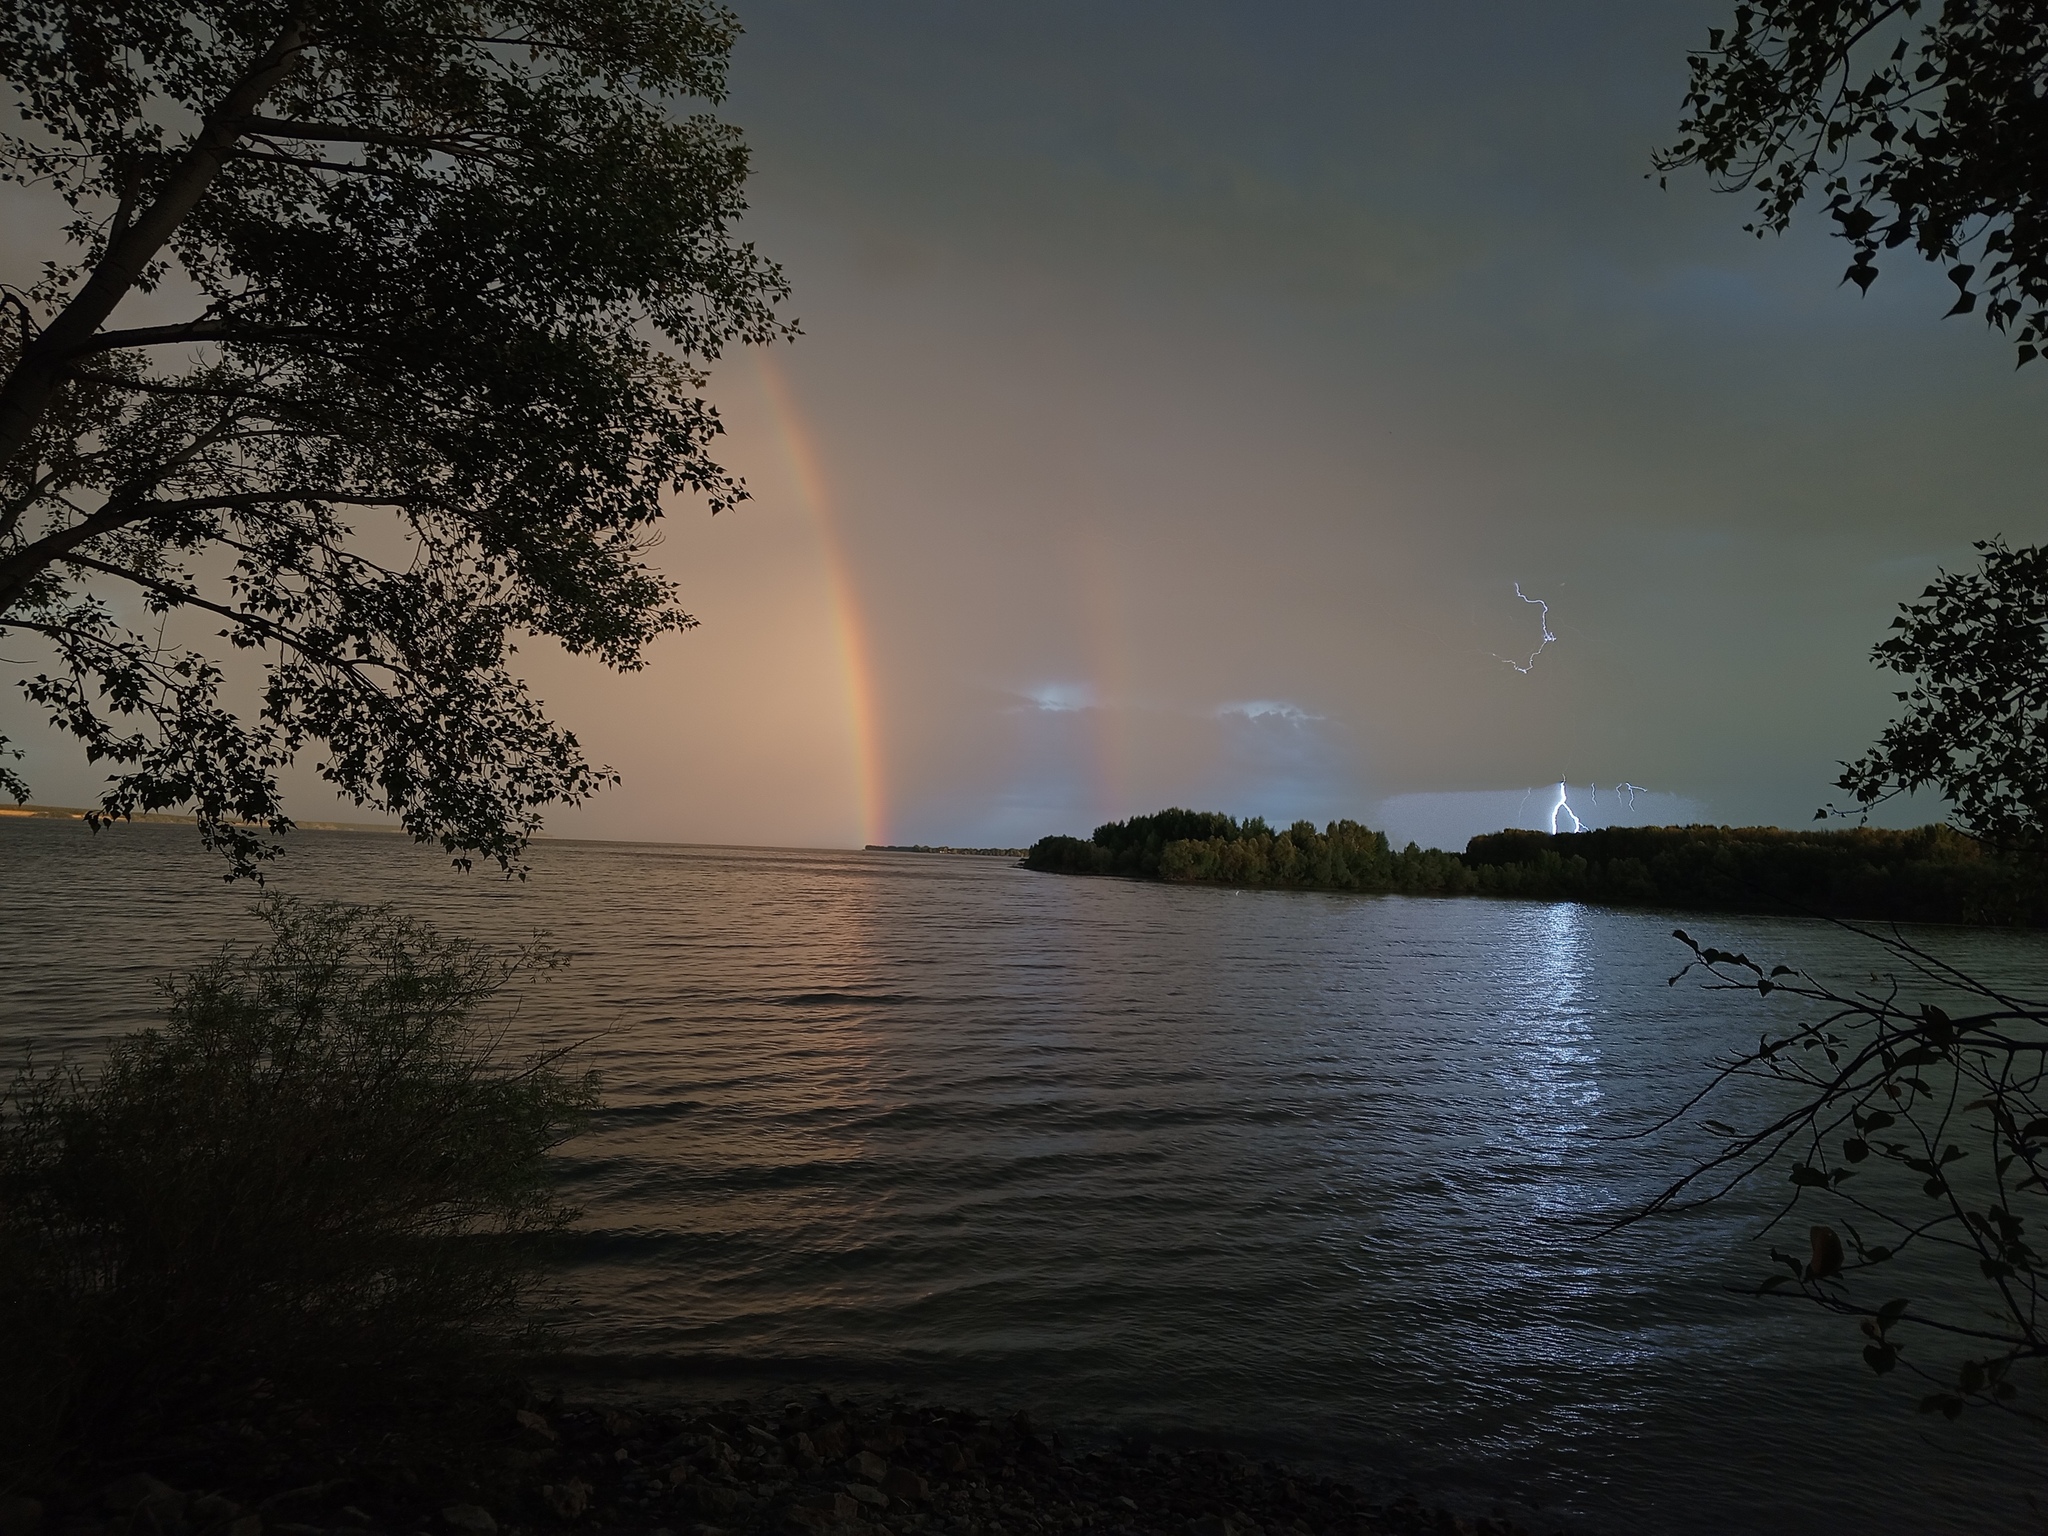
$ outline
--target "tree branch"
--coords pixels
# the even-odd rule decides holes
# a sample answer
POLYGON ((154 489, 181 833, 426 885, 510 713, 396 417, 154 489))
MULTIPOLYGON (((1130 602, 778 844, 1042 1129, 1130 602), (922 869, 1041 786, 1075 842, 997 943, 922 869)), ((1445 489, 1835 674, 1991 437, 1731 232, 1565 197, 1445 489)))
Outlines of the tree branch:
POLYGON ((207 120, 151 206, 144 210, 108 249, 81 290, 41 334, 24 349, 0 393, 0 467, 9 466, 29 440, 60 382, 62 362, 86 345, 200 201, 221 170, 252 111, 296 68, 307 36, 304 17, 294 9, 275 42, 227 94, 207 120))
POLYGON ((371 127, 253 117, 246 122, 246 132, 251 135, 314 141, 369 144, 424 149, 465 157, 484 157, 490 152, 465 141, 475 136, 456 133, 445 135, 402 133, 371 127))

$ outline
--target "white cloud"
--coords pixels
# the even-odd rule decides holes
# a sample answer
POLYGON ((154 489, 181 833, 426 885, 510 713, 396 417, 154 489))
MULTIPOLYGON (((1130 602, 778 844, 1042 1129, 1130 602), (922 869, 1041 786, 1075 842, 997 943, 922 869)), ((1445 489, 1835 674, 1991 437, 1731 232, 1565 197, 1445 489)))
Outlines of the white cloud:
POLYGON ((1220 705, 1215 712, 1218 717, 1239 716, 1249 720, 1273 718, 1296 724, 1320 721, 1323 717, 1290 702, 1271 700, 1250 700, 1220 705))
POLYGON ((1073 712, 1097 707, 1097 700, 1093 686, 1086 684, 1048 683, 1025 689, 1022 696, 1034 707, 1043 711, 1059 713, 1073 712))

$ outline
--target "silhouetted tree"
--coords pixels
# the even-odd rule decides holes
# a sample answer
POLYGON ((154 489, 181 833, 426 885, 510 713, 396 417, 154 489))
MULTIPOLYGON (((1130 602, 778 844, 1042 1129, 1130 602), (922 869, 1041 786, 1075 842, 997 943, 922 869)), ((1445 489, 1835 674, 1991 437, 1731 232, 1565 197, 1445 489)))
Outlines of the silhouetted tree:
POLYGON ((1700 165, 1725 188, 1756 194, 1755 232, 1783 231, 1809 195, 1820 198, 1855 255, 1844 277, 1866 291, 1877 276, 1880 252, 1909 246, 1925 259, 1945 263, 1959 294, 1949 314, 1982 312, 2000 330, 2014 332, 2021 365, 2038 356, 2048 332, 2048 12, 2037 0, 1950 0, 1924 7, 1920 0, 1755 0, 1735 7, 1732 27, 1711 29, 1708 48, 1690 55, 1691 76, 1679 141, 1656 157, 1658 171, 1700 165))
POLYGON ((1838 784, 1867 809, 1899 793, 1933 787, 1951 802, 1951 822, 1976 838, 2002 848, 2042 853, 2048 817, 2048 551, 2038 547, 2008 548, 2001 539, 1977 543, 1983 559, 1975 572, 1944 573, 1892 622, 1896 632, 1872 650, 1877 664, 1909 680, 1910 686, 1895 696, 1909 708, 1864 756, 1846 765, 1838 784))
POLYGON ((720 100, 737 21, 712 0, 591 0, 569 7, 518 0, 17 0, 0 15, 0 69, 21 107, 22 131, 0 141, 0 173, 66 199, 72 257, 0 288, 0 629, 43 638, 56 662, 25 691, 113 772, 100 815, 188 804, 239 874, 275 850, 251 827, 286 828, 276 771, 313 741, 326 744, 321 771, 345 797, 395 813, 415 836, 512 864, 548 802, 574 803, 606 781, 509 667, 521 631, 629 669, 656 635, 694 623, 644 556, 667 491, 701 493, 715 512, 745 495, 707 452, 721 424, 698 392, 722 346, 784 334, 771 309, 786 292, 779 271, 732 235, 748 160, 737 131, 690 105, 720 100), (171 643, 161 621, 183 614, 215 626, 228 647, 263 653, 262 688, 246 710, 231 703, 218 651, 171 643), (117 309, 138 294, 154 295, 150 313, 116 324, 117 309))

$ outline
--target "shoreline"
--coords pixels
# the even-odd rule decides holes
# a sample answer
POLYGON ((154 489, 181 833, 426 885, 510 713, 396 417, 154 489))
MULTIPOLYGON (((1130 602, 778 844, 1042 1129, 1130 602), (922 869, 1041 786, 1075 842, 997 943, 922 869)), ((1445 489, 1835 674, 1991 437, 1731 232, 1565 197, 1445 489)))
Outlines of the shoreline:
POLYGON ((536 1536, 574 1531, 590 1536, 1212 1536, 1533 1536, 1502 1511, 1462 1515, 1407 1496, 1378 1500, 1345 1480, 1219 1447, 1180 1449, 1129 1433, 1109 1445, 1072 1445, 1022 1411, 994 1418, 970 1409, 816 1394, 806 1402, 647 1396, 605 1402, 520 1391, 466 1406, 465 1421, 448 1442, 369 1412, 342 1426, 301 1405, 283 1404, 167 1435, 154 1455, 131 1456, 47 1500, 0 1495, 0 1536, 536 1536))

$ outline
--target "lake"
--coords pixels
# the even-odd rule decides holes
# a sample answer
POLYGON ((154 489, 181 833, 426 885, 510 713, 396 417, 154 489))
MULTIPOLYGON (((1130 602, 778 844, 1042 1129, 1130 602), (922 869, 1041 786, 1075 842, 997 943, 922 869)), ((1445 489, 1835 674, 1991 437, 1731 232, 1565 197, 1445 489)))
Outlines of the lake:
MULTIPOLYGON (((1773 1003, 1666 981, 1683 959, 1671 915, 1540 904, 1192 888, 1050 876, 967 857, 542 842, 527 883, 450 872, 439 855, 388 835, 298 835, 271 888, 290 894, 399 904, 462 934, 515 943, 544 928, 574 964, 523 994, 521 1033, 588 1043, 609 1107, 565 1158, 583 1218, 566 1275, 586 1367, 680 1392, 889 1391, 1033 1414, 1083 1435, 1125 1428, 1301 1459, 1367 1485, 1599 1532, 2020 1531, 2043 1467, 2040 1432, 1978 1412, 1954 1424, 1914 1413, 1915 1383, 1870 1375, 1852 1323, 1737 1294, 1770 1267, 1759 1229, 1788 1187, 1776 1180, 1707 1211, 1601 1238, 1597 1227, 1682 1169, 1698 1132, 1620 1141, 1678 1103, 1716 1053, 1754 1040, 1773 1003)), ((0 820, 0 1037, 50 1053, 150 1021, 156 976, 258 933, 250 888, 226 886, 188 828, 0 820)), ((1853 981, 1879 963, 1875 950, 1824 923, 1680 916, 1695 936, 1853 981)), ((2037 936, 1936 930, 1944 956, 2048 996, 2048 943, 2037 936)))

